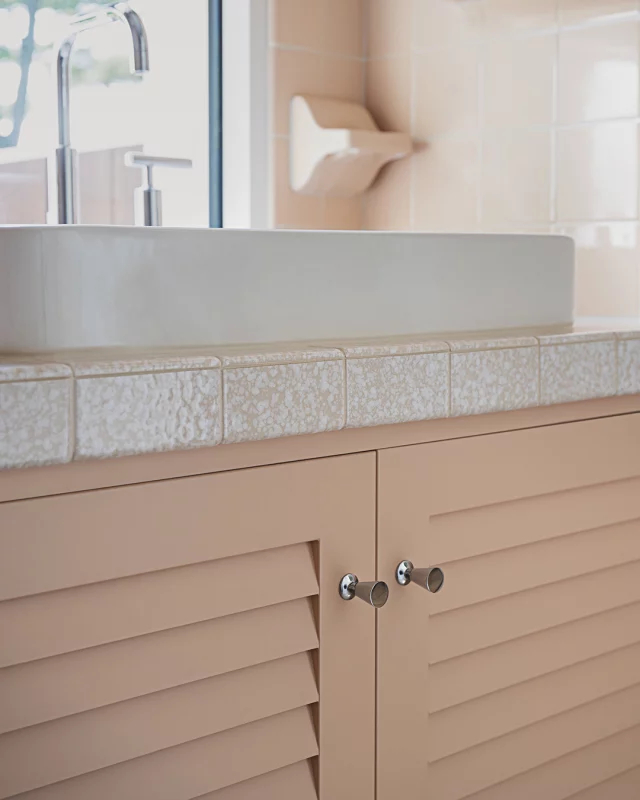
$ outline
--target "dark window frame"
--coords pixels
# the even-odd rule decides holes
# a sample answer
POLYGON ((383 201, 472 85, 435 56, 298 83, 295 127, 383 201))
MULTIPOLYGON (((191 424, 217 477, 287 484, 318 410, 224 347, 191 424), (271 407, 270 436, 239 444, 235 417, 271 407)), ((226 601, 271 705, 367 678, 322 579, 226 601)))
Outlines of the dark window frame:
POLYGON ((222 174, 223 169, 222 152, 223 145, 222 134, 222 8, 223 0, 208 0, 209 6, 209 187, 209 227, 214 228, 223 228, 223 197, 222 174))

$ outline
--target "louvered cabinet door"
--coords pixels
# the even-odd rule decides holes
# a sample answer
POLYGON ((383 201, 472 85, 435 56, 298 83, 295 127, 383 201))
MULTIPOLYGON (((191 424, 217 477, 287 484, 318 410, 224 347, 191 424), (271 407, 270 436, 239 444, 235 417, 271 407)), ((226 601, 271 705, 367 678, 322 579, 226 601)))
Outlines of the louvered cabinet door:
POLYGON ((378 618, 378 800, 540 800, 629 800, 640 797, 640 415, 632 415, 389 450, 379 455, 379 576, 393 586, 389 603, 378 618), (394 581, 395 566, 407 558, 417 567, 440 566, 445 580, 439 593, 430 593, 417 585, 398 586, 394 581))
POLYGON ((339 598, 338 583, 344 572, 373 578, 375 570, 375 455, 370 453, 0 504, 0 798, 31 800, 357 800, 374 798, 375 611, 363 603, 347 603, 339 598))

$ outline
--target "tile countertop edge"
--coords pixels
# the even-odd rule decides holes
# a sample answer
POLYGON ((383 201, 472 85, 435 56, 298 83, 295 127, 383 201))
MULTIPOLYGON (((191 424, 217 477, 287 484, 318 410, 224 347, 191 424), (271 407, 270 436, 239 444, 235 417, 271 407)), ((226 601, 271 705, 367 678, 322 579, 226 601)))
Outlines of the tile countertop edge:
POLYGON ((202 348, 151 354, 91 354, 0 358, 0 469, 65 463, 76 460, 178 450, 336 430, 487 413, 621 395, 640 394, 640 331, 577 331, 571 333, 463 334, 439 337, 419 336, 383 341, 220 348, 202 348))

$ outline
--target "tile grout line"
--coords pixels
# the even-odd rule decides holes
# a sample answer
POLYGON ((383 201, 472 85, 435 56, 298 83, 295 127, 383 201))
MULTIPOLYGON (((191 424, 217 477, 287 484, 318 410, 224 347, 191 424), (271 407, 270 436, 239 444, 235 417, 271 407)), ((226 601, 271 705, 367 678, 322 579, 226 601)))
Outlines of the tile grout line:
POLYGON ((69 380, 71 381, 68 412, 69 416, 69 439, 67 447, 69 462, 76 460, 77 442, 77 420, 78 416, 77 411, 78 406, 77 389, 77 381, 73 373, 69 380))
POLYGON ((449 347, 448 356, 448 396, 447 413, 447 417, 452 417, 452 364, 453 352, 449 347))
POLYGON ((226 383, 225 368, 221 369, 220 382, 220 400, 219 404, 220 428, 221 431, 220 444, 225 442, 226 429, 225 414, 225 393, 226 383))

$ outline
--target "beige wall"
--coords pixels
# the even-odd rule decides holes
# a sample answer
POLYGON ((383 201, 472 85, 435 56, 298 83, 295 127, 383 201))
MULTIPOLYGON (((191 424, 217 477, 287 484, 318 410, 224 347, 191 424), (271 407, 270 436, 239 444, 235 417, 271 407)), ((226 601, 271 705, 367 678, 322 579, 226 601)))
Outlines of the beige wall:
POLYGON ((272 100, 272 153, 273 225, 280 228, 345 229, 358 229, 362 227, 363 198, 345 199, 329 199, 293 193, 289 188, 288 161, 289 103, 292 96, 301 93, 324 95, 361 102, 364 98, 364 0, 270 0, 270 41, 272 100))
POLYGON ((640 313, 638 219, 638 152, 640 7, 637 0, 478 0, 464 3, 451 0, 367 0, 368 40, 366 100, 381 127, 412 132, 418 150, 412 159, 390 166, 364 201, 364 228, 449 231, 558 231, 574 236, 577 243, 577 314, 592 316, 634 316, 640 313))

